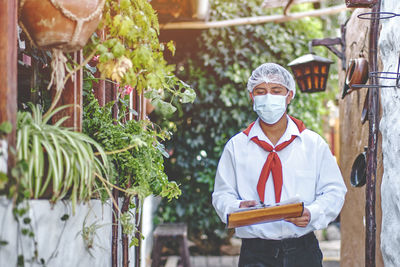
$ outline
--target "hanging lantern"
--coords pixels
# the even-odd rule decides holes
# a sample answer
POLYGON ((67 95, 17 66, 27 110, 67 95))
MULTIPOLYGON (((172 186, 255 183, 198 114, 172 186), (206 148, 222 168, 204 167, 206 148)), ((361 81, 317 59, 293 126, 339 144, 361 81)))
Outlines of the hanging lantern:
POLYGON ((150 2, 152 6, 157 12, 160 23, 166 23, 176 21, 197 21, 195 20, 203 21, 208 19, 209 12, 210 6, 209 0, 152 0, 150 2))
POLYGON ((314 55, 315 54, 307 54, 296 59, 288 64, 291 68, 296 80, 299 87, 301 91, 305 93, 309 93, 325 91, 328 77, 330 64, 334 63, 329 59, 314 55))

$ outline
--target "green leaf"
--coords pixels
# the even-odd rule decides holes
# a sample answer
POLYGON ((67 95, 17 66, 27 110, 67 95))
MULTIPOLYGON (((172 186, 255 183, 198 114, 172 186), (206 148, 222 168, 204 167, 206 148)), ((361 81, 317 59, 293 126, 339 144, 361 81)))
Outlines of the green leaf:
POLYGON ((165 158, 169 158, 169 154, 168 153, 165 149, 165 146, 163 144, 159 143, 158 144, 157 142, 156 147, 162 154, 165 158))
POLYGON ((128 9, 130 6, 131 5, 130 0, 120 0, 119 3, 119 4, 122 10, 123 9, 128 9))
POLYGON ((160 98, 160 97, 159 93, 155 90, 149 90, 145 92, 144 91, 144 96, 148 99, 160 98))
POLYGON ((22 255, 18 255, 17 260, 17 267, 23 267, 25 266, 24 261, 25 263, 24 259, 24 256, 22 255))
POLYGON ((0 135, 3 134, 7 134, 11 133, 12 129, 12 124, 10 122, 6 121, 0 124, 0 135))
POLYGON ((112 52, 115 58, 118 58, 125 54, 125 49, 124 45, 119 42, 114 46, 113 45, 112 52))
POLYGON ((65 221, 69 219, 69 215, 68 214, 64 214, 60 219, 63 221, 65 221))
POLYGON ((175 54, 176 49, 173 41, 172 40, 167 43, 167 48, 171 51, 172 55, 176 55, 175 54))
POLYGON ((140 245, 139 244, 139 240, 137 238, 133 237, 131 240, 130 245, 129 243, 129 247, 136 246, 140 245))
POLYGON ((158 111, 165 116, 169 115, 175 112, 176 111, 176 107, 175 107, 171 104, 164 101, 160 99, 154 99, 151 103, 155 106, 158 111))
POLYGON ((196 97, 196 94, 194 90, 192 89, 186 89, 181 96, 181 102, 184 103, 193 103, 196 97))
POLYGON ((25 236, 27 236, 29 234, 30 230, 26 228, 22 228, 24 229, 21 229, 21 234, 25 236))
POLYGON ((3 190, 8 182, 8 177, 5 173, 1 172, 0 173, 0 190, 3 190))

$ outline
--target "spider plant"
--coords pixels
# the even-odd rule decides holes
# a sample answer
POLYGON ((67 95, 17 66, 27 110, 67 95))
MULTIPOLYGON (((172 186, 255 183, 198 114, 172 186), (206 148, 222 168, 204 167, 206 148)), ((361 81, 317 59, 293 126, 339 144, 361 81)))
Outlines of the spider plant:
POLYGON ((47 124, 52 116, 66 106, 60 107, 43 116, 39 105, 28 104, 33 112, 19 111, 17 117, 17 157, 19 161, 25 162, 27 166, 26 170, 22 175, 19 183, 23 190, 25 197, 37 199, 43 197, 46 192, 51 192, 50 201, 55 202, 68 196, 72 200, 73 209, 77 202, 87 200, 94 196, 95 189, 97 186, 95 179, 95 174, 107 176, 109 165, 106 154, 101 146, 85 134, 60 126, 68 117, 63 118, 53 125, 47 124), (95 153, 99 155, 97 158, 95 153))

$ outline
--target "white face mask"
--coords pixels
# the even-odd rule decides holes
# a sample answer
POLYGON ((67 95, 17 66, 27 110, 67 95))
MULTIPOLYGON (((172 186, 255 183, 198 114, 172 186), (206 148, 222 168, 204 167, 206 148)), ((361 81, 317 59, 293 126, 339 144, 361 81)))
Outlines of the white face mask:
POLYGON ((254 101, 253 110, 257 113, 261 120, 268 124, 274 124, 282 117, 286 110, 286 98, 289 93, 285 96, 281 95, 273 95, 268 93, 264 95, 258 95, 253 97, 254 101))

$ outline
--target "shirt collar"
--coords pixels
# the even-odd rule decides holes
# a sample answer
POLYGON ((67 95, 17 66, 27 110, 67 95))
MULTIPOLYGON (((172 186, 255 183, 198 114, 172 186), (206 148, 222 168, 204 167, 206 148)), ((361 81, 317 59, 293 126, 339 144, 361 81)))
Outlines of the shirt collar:
MULTIPOLYGON (((301 138, 299 130, 297 126, 293 120, 287 115, 288 122, 286 130, 278 142, 275 146, 278 145, 283 142, 290 140, 292 136, 293 135, 297 136, 301 138)), ((255 122, 248 135, 248 140, 250 141, 252 137, 257 136, 259 140, 265 141, 272 145, 272 143, 264 133, 260 125, 260 118, 258 118, 255 122)))

